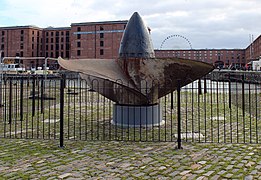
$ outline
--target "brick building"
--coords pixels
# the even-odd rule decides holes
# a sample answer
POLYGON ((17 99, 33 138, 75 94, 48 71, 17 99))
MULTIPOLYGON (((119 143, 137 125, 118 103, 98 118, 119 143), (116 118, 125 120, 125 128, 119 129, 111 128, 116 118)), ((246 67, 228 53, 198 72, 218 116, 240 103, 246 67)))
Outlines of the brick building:
POLYGON ((254 40, 253 43, 250 44, 245 50, 245 54, 246 58, 248 61, 248 62, 252 60, 256 60, 260 58, 258 57, 261 57, 261 35, 259 35, 259 37, 254 40))
MULTIPOLYGON (((43 59, 20 60, 27 68, 43 66, 45 57, 56 58, 60 56, 66 59, 99 58, 109 59, 118 57, 118 52, 122 35, 128 21, 105 21, 103 22, 95 22, 73 23, 68 27, 52 28, 54 27, 41 28, 34 26, 24 26, 0 27, 0 47, 1 57, 43 57, 43 59)), ((220 66, 227 67, 232 66, 241 67, 250 61, 261 56, 261 35, 254 42, 245 49, 200 49, 178 50, 155 50, 156 57, 160 58, 175 57, 200 61, 202 61, 220 66)), ((57 66, 57 62, 53 61, 48 61, 48 66, 57 66)))
POLYGON ((102 58, 100 59, 109 58, 118 58, 118 52, 122 35, 126 26, 127 21, 107 21, 105 22, 99 22, 79 23, 75 23, 71 24, 71 59, 86 58, 102 58))
MULTIPOLYGON (((36 57, 42 56, 42 29, 34 26, 15 26, 13 27, 4 27, 0 28, 1 49, 1 57, 29 57, 38 56, 36 57)), ((31 63, 36 65, 37 61, 28 62, 23 62, 23 60, 20 60, 20 63, 27 64, 31 63)))
MULTIPOLYGON (((14 61, 22 63, 29 69, 33 67, 44 67, 44 57, 58 58, 60 56, 66 59, 96 58, 109 59, 118 57, 118 52, 122 35, 128 21, 107 21, 105 22, 72 23, 70 27, 65 27, 55 28, 51 27, 45 28, 40 28, 33 26, 22 26, 4 27, 0 27, 1 51, 1 57, 43 57, 42 59, 28 59, 18 60, 18 58, 10 61, 13 63, 14 61)), ((57 67, 57 62, 53 61, 47 61, 48 66, 57 67)))
POLYGON ((196 49, 192 49, 190 50, 155 50, 156 57, 161 58, 175 57, 194 60, 201 61, 216 65, 217 66, 227 67, 231 66, 238 67, 244 66, 246 64, 245 51, 244 49, 200 49, 194 50, 196 49))

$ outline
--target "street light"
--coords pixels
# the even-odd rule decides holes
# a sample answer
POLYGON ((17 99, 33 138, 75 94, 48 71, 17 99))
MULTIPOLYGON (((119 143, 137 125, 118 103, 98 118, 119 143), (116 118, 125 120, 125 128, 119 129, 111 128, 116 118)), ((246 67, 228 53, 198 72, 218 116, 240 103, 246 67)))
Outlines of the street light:
POLYGON ((49 57, 45 58, 45 65, 44 69, 45 79, 47 78, 47 60, 53 60, 57 61, 59 59, 55 58, 52 58, 49 57))

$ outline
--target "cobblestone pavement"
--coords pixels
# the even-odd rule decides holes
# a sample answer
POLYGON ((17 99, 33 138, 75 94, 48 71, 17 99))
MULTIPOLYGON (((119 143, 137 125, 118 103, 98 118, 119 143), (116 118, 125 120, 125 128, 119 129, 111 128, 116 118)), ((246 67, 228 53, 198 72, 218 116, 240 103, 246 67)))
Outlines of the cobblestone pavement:
POLYGON ((73 141, 65 141, 65 148, 58 148, 58 141, 44 140, 28 140, 0 139, 0 179, 199 179, 261 179, 261 144, 211 144, 183 143, 183 150, 175 150, 176 143, 170 143, 128 142, 95 142, 73 141))

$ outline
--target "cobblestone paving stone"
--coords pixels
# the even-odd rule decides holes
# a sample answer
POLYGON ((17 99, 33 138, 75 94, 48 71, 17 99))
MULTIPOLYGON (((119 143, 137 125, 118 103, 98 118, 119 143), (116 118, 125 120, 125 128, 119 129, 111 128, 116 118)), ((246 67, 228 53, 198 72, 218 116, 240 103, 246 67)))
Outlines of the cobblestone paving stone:
POLYGON ((175 150, 176 143, 142 142, 95 142, 73 141, 65 141, 65 148, 58 148, 58 141, 44 140, 30 140, 0 139, 0 179, 77 179, 174 179, 261 179, 261 148, 260 144, 213 144, 183 143, 183 150, 175 150))

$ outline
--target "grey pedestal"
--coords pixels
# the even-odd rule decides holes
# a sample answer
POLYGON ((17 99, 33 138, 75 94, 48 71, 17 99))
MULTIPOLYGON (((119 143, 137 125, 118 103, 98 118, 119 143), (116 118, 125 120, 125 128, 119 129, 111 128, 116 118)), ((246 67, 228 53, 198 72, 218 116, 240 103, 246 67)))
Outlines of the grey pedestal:
POLYGON ((124 105, 114 104, 113 109, 113 117, 112 124, 123 127, 149 127, 162 125, 166 122, 162 120, 162 110, 160 106, 160 104, 149 105, 145 106, 124 105))

